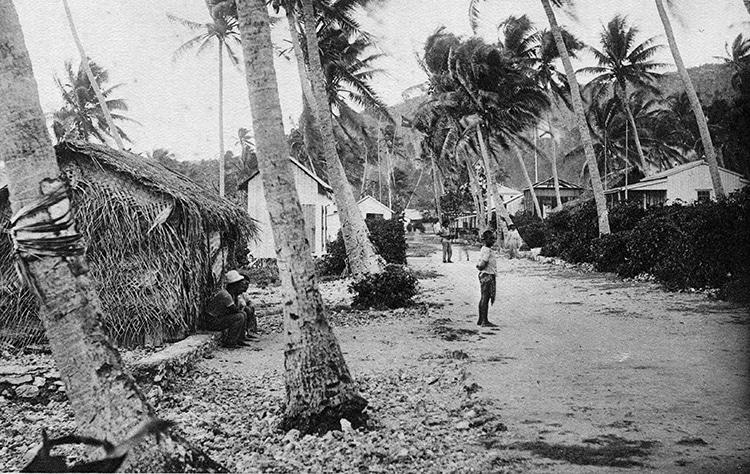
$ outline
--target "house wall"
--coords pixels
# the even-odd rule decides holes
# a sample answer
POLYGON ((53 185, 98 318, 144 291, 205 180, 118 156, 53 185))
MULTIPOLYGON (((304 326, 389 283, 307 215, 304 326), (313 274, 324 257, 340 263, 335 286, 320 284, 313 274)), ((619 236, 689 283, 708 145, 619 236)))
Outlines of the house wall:
POLYGON ((364 218, 369 214, 375 214, 382 215, 384 219, 388 220, 392 218, 392 212, 391 210, 372 199, 367 199, 357 204, 364 218))
MULTIPOLYGON (((378 202, 372 199, 366 199, 358 203, 358 207, 363 218, 366 218, 367 214, 382 214, 384 219, 388 220, 392 218, 392 211, 378 202)), ((328 220, 327 231, 327 241, 334 241, 337 237, 338 232, 341 228, 340 219, 335 205, 331 205, 328 209, 327 222, 328 220)))
MULTIPOLYGON (((678 199, 686 203, 691 203, 697 200, 697 191, 700 190, 710 191, 711 198, 715 199, 713 188, 708 165, 704 164, 674 175, 667 177, 667 203, 672 203, 678 199)), ((724 170, 720 170, 722 183, 725 193, 728 194, 738 190, 746 184, 739 175, 724 170)))
MULTIPOLYGON (((313 179, 297 166, 293 164, 293 171, 295 183, 303 213, 313 255, 319 256, 326 252, 327 208, 332 204, 332 200, 319 191, 319 183, 313 179)), ((275 244, 271 228, 267 205, 264 197, 262 181, 259 174, 248 182, 248 214, 257 220, 260 231, 257 242, 252 242, 247 246, 251 255, 256 258, 276 258, 275 244)))

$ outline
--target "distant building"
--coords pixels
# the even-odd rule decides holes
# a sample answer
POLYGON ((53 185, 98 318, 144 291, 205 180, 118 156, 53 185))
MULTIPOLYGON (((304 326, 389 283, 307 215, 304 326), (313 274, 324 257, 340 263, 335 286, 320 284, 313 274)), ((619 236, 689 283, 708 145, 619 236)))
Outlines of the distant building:
MULTIPOLYGON (((713 188, 708 165, 705 161, 699 160, 674 167, 668 170, 646 177, 637 183, 606 190, 605 194, 609 205, 626 200, 640 202, 644 208, 654 205, 677 203, 675 202, 691 203, 715 199, 713 188)), ((728 194, 747 186, 750 182, 738 173, 723 168, 719 168, 723 189, 728 194)))
MULTIPOLYGON (((393 216, 393 210, 373 197, 368 195, 360 199, 357 204, 364 219, 381 219, 390 220, 393 216)), ((335 240, 340 229, 340 221, 338 211, 335 207, 329 208, 328 219, 328 227, 327 234, 329 242, 335 240)))
MULTIPOLYGON (((332 197, 332 187, 295 159, 290 157, 289 159, 293 165, 293 171, 295 184, 303 212, 307 236, 311 246, 313 255, 318 256, 327 253, 327 241, 328 215, 334 204, 332 197)), ((263 185, 258 171, 237 186, 241 189, 247 189, 248 202, 247 209, 250 216, 257 220, 260 230, 258 240, 249 243, 248 249, 251 255, 256 258, 276 258, 275 244, 270 223, 270 217, 263 190, 263 185)))
MULTIPOLYGON (((532 186, 537 197, 542 214, 542 218, 547 217, 551 211, 557 207, 557 201, 554 183, 554 178, 551 177, 545 180, 535 183, 532 186)), ((559 188, 561 197, 561 203, 563 204, 580 196, 584 191, 582 187, 573 184, 562 179, 558 179, 559 188)), ((523 192, 523 199, 522 206, 525 211, 532 214, 536 214, 530 189, 528 186, 523 192)))

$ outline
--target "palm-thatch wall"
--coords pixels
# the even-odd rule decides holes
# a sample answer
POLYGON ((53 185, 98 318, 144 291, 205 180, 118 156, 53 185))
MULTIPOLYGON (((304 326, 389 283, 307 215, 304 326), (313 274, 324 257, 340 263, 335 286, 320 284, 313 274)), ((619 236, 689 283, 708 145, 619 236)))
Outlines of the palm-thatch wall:
MULTIPOLYGON (((196 329, 205 302, 217 285, 222 263, 233 267, 233 256, 258 234, 256 225, 244 209, 151 160, 128 152, 120 152, 104 146, 79 142, 66 142, 56 147, 58 162, 71 186, 78 227, 87 240, 91 279, 95 282, 104 310, 104 324, 110 336, 121 346, 157 344, 183 337, 196 329)), ((6 348, 20 347, 43 341, 44 331, 38 318, 36 302, 21 285, 12 266, 11 253, 12 245, 7 233, 0 237, 0 344, 6 348)), ((10 213, 7 189, 0 191, 0 229, 7 229, 10 213)))

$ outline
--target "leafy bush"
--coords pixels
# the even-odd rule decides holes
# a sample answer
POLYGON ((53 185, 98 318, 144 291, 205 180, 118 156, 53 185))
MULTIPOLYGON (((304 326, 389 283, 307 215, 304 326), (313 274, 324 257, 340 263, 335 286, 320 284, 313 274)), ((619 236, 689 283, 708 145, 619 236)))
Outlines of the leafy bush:
MULTIPOLYGON (((406 264, 406 254, 407 246, 403 223, 398 220, 367 219, 366 223, 370 233, 370 238, 377 253, 383 257, 387 264, 406 264)), ((328 253, 323 257, 322 270, 322 275, 341 275, 346 267, 346 251, 341 231, 339 231, 336 240, 328 243, 328 253)))
POLYGON ((404 226, 402 221, 395 219, 386 220, 380 219, 368 219, 366 222, 370 233, 370 237, 377 253, 383 257, 387 263, 401 265, 406 264, 406 256, 407 244, 405 238, 404 226))
POLYGON ((322 257, 321 271, 321 275, 338 276, 342 274, 346 267, 346 252, 342 234, 339 230, 336 240, 328 242, 327 249, 327 254, 322 257))
POLYGON ((412 303, 412 299, 418 292, 418 280, 401 265, 388 265, 383 273, 368 276, 361 281, 351 284, 348 290, 355 295, 352 304, 352 308, 360 308, 393 309, 407 306, 412 303))
POLYGON ((750 303, 750 188, 746 188, 721 201, 686 205, 658 206, 643 210, 638 203, 626 203, 615 206, 609 210, 611 235, 598 237, 597 216, 593 199, 574 208, 566 208, 548 217, 544 223, 546 241, 541 254, 548 256, 558 256, 572 263, 591 262, 599 271, 617 271, 621 276, 633 277, 647 272, 671 289, 698 288, 718 288, 721 298, 750 303))
POLYGON ((627 255, 627 249, 624 236, 620 234, 608 234, 593 240, 591 244, 591 259, 595 269, 598 271, 609 272, 615 272, 625 263, 627 255))
POLYGON ((549 216, 545 222, 545 245, 542 250, 542 254, 546 256, 558 256, 572 263, 592 262, 591 247, 592 241, 598 237, 598 219, 594 200, 590 199, 572 208, 566 208, 549 216))
POLYGON ((541 218, 531 213, 524 211, 520 211, 514 215, 513 220, 523 241, 531 248, 544 247, 546 239, 545 238, 545 228, 544 223, 541 218))

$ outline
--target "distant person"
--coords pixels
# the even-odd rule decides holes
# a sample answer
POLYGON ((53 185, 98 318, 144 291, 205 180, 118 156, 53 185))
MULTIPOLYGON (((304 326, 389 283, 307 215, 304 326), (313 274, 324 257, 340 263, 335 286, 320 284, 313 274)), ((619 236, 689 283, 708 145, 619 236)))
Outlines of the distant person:
POLYGON ((495 327, 496 325, 488 321, 488 311, 490 303, 494 304, 496 293, 496 277, 497 269, 496 258, 492 247, 496 241, 495 234, 491 231, 487 230, 482 235, 483 246, 480 251, 479 260, 476 266, 479 271, 480 292, 479 315, 478 325, 484 327, 495 327))
POLYGON ((466 261, 470 261, 469 254, 468 250, 471 244, 469 239, 468 239, 467 235, 457 235, 455 242, 457 244, 458 248, 459 261, 461 261, 464 256, 466 261))
POLYGON ((521 246, 522 240, 520 235, 515 225, 511 224, 508 227, 509 230, 508 235, 507 245, 509 252, 509 258, 513 259, 520 257, 519 250, 521 246))
POLYGON ((223 342, 226 347, 238 347, 249 346, 245 341, 248 329, 248 319, 255 321, 254 308, 246 302, 243 295, 249 287, 249 282, 238 272, 233 269, 225 273, 225 288, 218 291, 210 300, 205 311, 205 325, 208 330, 219 331, 226 331, 223 342))
POLYGON ((442 257, 443 263, 452 263, 452 245, 451 243, 453 235, 449 226, 451 222, 447 219, 444 219, 441 226, 440 226, 438 235, 441 237, 442 253, 442 257))

